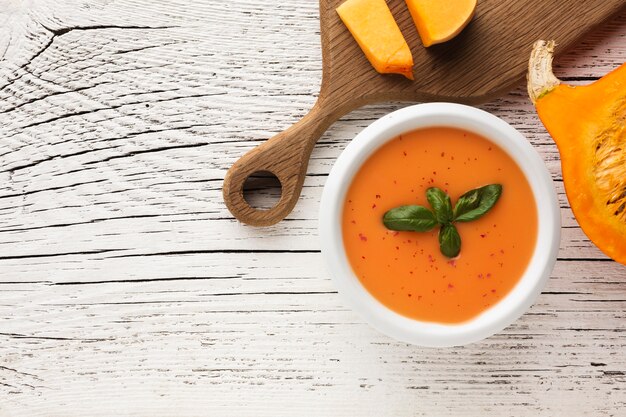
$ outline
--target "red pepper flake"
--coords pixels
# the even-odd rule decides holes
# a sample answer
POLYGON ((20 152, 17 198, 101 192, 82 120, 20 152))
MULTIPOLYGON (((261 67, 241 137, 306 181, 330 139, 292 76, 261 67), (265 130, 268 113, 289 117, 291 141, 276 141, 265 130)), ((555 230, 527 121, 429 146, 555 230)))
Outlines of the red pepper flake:
POLYGON ((403 155, 406 157, 407 156, 407 152, 405 151, 403 151, 403 155))
POLYGON ((434 261, 435 263, 435 259, 431 256, 433 255, 429 254, 428 257, 429 262, 433 263, 434 261))
POLYGON ((483 298, 487 296, 487 293, 484 293, 482 296, 483 298))
POLYGON ((479 273, 478 276, 479 279, 482 279, 484 277, 482 273, 479 273))
POLYGON ((485 238, 487 234, 485 233, 481 234, 480 235, 481 238, 485 238))
POLYGON ((396 250, 399 250, 399 246, 396 246, 396 250))
POLYGON ((380 199, 382 197, 378 194, 376 194, 375 198, 378 199, 380 199))
POLYGON ((413 271, 409 271, 410 274, 413 275, 413 271))
POLYGON ((451 266, 456 268, 456 262, 455 260, 451 260, 447 262, 450 266, 451 264, 451 266))
POLYGON ((360 235, 358 235, 360 239, 360 240, 365 242, 367 241, 367 237, 361 233, 358 234, 360 235))
POLYGON ((442 152, 441 155, 441 157, 445 157, 445 152, 442 152))
POLYGON ((435 171, 433 171, 433 175, 437 175, 437 172, 435 171))
POLYGON ((491 151, 492 149, 492 148, 490 145, 488 148, 488 151, 491 151))
POLYGON ((376 204, 373 204, 372 207, 372 209, 375 209, 377 207, 376 204))
POLYGON ((504 254, 504 250, 502 249, 500 249, 500 253, 503 254, 504 254))
POLYGON ((352 203, 352 200, 348 200, 349 203, 352 203))
POLYGON ((491 289, 492 294, 493 293, 496 293, 496 289, 491 289))
POLYGON ((491 273, 487 273, 486 277, 489 278, 491 277, 491 273))
POLYGON ((422 299, 422 296, 420 295, 418 295, 418 301, 422 299))
POLYGON ((491 253, 490 255, 491 257, 495 256, 495 253, 491 253))
POLYGON ((409 292, 408 297, 412 297, 412 293, 411 295, 409 292))
POLYGON ((454 160, 454 156, 451 156, 451 160, 454 160))
POLYGON ((503 267, 503 262, 499 262, 499 266, 502 267, 503 267))
POLYGON ((411 243, 412 242, 410 238, 409 240, 408 238, 407 243, 411 243))
POLYGON ((366 258, 365 256, 361 256, 361 257, 364 261, 366 258))
POLYGON ((448 283, 448 287, 449 289, 453 289, 454 287, 454 285, 450 283, 448 283))
POLYGON ((356 221, 355 220, 351 220, 352 225, 353 224, 356 224, 356 221))
POLYGON ((394 231, 392 235, 395 236, 396 236, 400 233, 398 231, 394 231))
POLYGON ((394 182, 392 183, 397 184, 397 181, 395 180, 392 181, 394 182))

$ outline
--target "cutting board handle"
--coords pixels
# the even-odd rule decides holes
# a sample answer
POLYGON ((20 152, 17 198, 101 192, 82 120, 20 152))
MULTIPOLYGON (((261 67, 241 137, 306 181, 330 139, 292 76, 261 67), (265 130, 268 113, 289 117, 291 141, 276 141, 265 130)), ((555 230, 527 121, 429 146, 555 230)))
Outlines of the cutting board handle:
POLYGON ((308 114, 298 122, 247 153, 242 157, 230 168, 225 177, 223 188, 223 196, 226 204, 231 213, 240 221, 253 226, 268 226, 277 223, 289 214, 297 202, 302 188, 311 151, 319 138, 335 120, 329 112, 324 111, 318 101, 308 114), (251 207, 244 197, 244 184, 250 175, 263 171, 273 173, 281 183, 281 198, 274 207, 265 210, 251 207))

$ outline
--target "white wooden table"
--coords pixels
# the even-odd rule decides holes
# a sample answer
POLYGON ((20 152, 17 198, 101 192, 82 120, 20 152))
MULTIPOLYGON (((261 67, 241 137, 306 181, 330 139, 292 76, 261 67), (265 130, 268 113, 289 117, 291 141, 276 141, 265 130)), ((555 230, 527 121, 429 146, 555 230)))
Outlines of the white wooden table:
MULTIPOLYGON (((221 200, 221 185, 226 169, 247 150, 296 121, 313 105, 321 77, 317 0, 159 0, 0 0, 0 416, 480 416, 626 416, 626 269, 602 256, 578 228, 564 198, 556 149, 530 106, 522 86, 500 100, 481 106, 520 129, 537 148, 554 176, 562 205, 563 235, 559 260, 547 288, 529 312, 503 332, 480 343, 458 349, 424 349, 398 343, 374 331, 344 305, 322 264, 317 237, 318 204, 325 178, 337 156, 352 137, 373 120, 405 104, 376 105, 353 112, 331 127, 314 151, 300 203, 286 221, 272 228, 256 229, 235 222, 221 200)), ((573 83, 588 83, 626 61, 626 15, 622 15, 558 61, 557 75, 573 83)))

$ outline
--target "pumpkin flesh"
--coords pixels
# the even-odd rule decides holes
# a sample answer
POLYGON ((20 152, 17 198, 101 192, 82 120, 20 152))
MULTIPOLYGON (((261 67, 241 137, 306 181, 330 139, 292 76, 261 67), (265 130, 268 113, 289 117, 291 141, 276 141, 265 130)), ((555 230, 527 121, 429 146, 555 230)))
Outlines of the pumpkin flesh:
POLYGON ((540 118, 555 141, 560 152, 563 179, 567 196, 576 219, 587 236, 608 256, 621 263, 626 264, 626 63, 589 86, 572 86, 561 84, 539 96, 536 100, 535 105, 540 118))
POLYGON ((376 71, 380 73, 395 73, 403 75, 409 79, 413 80, 413 60, 411 51, 400 30, 385 0, 348 0, 339 6, 336 10, 342 20, 376 71))
POLYGON ((423 44, 426 47, 447 41, 458 35, 471 20, 475 11, 477 0, 406 0, 407 6, 413 19, 423 44))

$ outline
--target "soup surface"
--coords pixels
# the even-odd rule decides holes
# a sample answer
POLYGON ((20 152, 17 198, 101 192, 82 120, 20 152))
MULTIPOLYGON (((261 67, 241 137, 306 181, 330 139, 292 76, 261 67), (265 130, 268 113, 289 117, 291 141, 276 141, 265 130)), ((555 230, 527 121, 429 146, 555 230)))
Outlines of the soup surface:
POLYGON ((473 318, 495 304, 511 290, 522 276, 531 258, 536 243, 538 219, 533 193, 522 171, 507 153, 483 137, 463 130, 443 127, 437 127, 413 131, 393 139, 377 150, 360 168, 348 190, 342 216, 343 242, 350 264, 365 288, 377 299, 389 308, 405 316, 423 321, 443 323, 460 323, 473 318), (499 182, 503 187, 502 195, 494 207, 480 219, 466 223, 456 223, 462 242, 460 256, 451 260, 440 253, 437 227, 429 232, 397 232, 386 229, 381 220, 385 212, 400 205, 416 204, 429 207, 424 192, 430 187, 438 187, 450 194, 453 206, 460 195, 472 189, 499 182))

